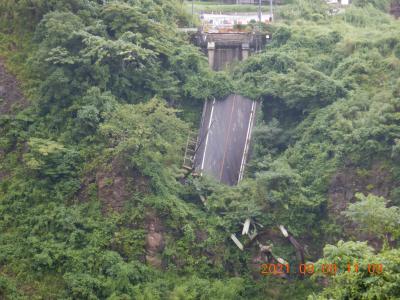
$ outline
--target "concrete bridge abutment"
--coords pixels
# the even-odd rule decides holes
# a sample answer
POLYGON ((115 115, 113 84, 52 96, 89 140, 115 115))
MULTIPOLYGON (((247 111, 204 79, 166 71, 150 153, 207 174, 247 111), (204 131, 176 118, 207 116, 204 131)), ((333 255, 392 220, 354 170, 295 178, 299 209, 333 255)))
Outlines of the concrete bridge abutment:
POLYGON ((265 36, 259 33, 250 32, 220 33, 213 33, 199 32, 197 38, 197 45, 199 45, 207 55, 210 68, 217 71, 225 69, 231 62, 246 60, 252 53, 260 51, 265 45, 267 40, 265 36))

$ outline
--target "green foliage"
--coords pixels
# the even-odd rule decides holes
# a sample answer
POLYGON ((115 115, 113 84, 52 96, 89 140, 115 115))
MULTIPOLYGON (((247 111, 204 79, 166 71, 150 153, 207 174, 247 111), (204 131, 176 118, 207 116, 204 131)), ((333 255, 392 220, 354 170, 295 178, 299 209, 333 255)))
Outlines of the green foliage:
POLYGON ((101 135, 105 138, 110 149, 109 155, 117 158, 125 162, 126 166, 139 171, 143 175, 152 179, 152 186, 156 191, 161 192, 171 185, 174 179, 172 171, 174 166, 177 168, 183 154, 186 136, 185 134, 188 130, 187 126, 175 116, 176 110, 166 107, 162 101, 154 99, 146 103, 134 105, 122 105, 113 112, 106 116, 106 121, 101 125, 100 130, 101 135))
POLYGON ((6 276, 2 275, 0 275, 0 294, 1 298, 6 299, 27 299, 26 297, 22 296, 20 292, 18 292, 18 290, 14 281, 6 276))
MULTIPOLYGON (((350 166, 364 171, 356 176, 364 178, 373 163, 387 165, 394 184, 400 180, 399 158, 400 53, 399 24, 385 13, 388 1, 356 1, 341 14, 331 16, 324 1, 297 0, 276 9, 282 21, 264 27, 273 38, 264 51, 235 66, 232 74, 210 71, 205 58, 176 28, 191 23, 183 4, 175 0, 106 1, 21 1, 8 0, 0 2, 0 29, 0 55, 8 57, 8 65, 22 76, 31 107, 14 115, 0 115, 0 299, 208 299, 302 299, 319 284, 307 280, 282 282, 277 278, 253 279, 249 263, 253 258, 251 251, 240 252, 228 237, 231 233, 240 231, 243 220, 248 217, 263 224, 277 254, 293 262, 297 260, 289 245, 274 241, 274 228, 281 223, 306 246, 308 259, 316 259, 326 241, 341 236, 342 227, 332 221, 328 207, 332 178, 337 172, 350 166), (180 166, 189 128, 197 127, 202 100, 222 97, 234 91, 260 101, 262 109, 254 134, 253 156, 244 181, 234 188, 220 185, 209 178, 195 179, 189 176, 184 187, 176 179, 182 175, 180 166), (147 213, 153 211, 160 220, 165 247, 157 256, 162 260, 162 273, 146 264, 147 213), (121 213, 105 212, 100 172, 112 174, 103 181, 108 189, 123 176, 129 196, 121 213), (199 193, 207 197, 207 204, 201 204, 199 193)), ((344 270, 349 262, 357 261, 361 268, 359 274, 342 272, 326 281, 328 286, 315 297, 341 299, 394 299, 399 297, 398 249, 385 250, 377 254, 364 242, 339 242, 336 246, 327 245, 317 265, 335 262, 344 270), (368 263, 383 263, 385 274, 373 277, 367 270, 368 263)), ((395 248, 398 235, 398 207, 388 207, 381 197, 359 195, 360 201, 350 205, 345 213, 362 230, 381 238, 390 233, 387 244, 395 248)), ((390 205, 399 203, 399 189, 390 187, 390 205)), ((121 191, 112 189, 113 196, 121 191)))
MULTIPOLYGON (((153 207, 170 216, 162 221, 172 228, 183 228, 183 239, 178 242, 179 234, 171 235, 170 257, 183 256, 186 260, 181 268, 193 273, 195 269, 206 277, 211 268, 202 255, 202 245, 194 240, 200 225, 206 223, 196 207, 189 205, 177 197, 179 190, 176 178, 180 173, 179 169, 189 126, 178 117, 182 112, 169 106, 181 106, 203 99, 228 93, 232 86, 223 74, 215 75, 208 71, 208 65, 198 50, 186 42, 172 23, 186 24, 187 18, 174 1, 115 2, 103 6, 94 1, 77 2, 75 6, 56 1, 43 8, 39 2, 31 5, 38 10, 30 25, 20 28, 13 16, 29 16, 26 2, 16 4, 8 1, 16 14, 4 21, 2 9, 1 20, 14 30, 35 30, 32 49, 24 66, 28 74, 33 106, 17 116, 1 116, 2 172, 9 174, 0 186, 1 270, 12 275, 2 276, 0 294, 6 298, 26 297, 94 299, 121 299, 141 296, 139 286, 154 281, 162 276, 143 263, 146 231, 143 227, 145 207, 153 207), (149 196, 136 195, 127 203, 127 214, 102 216, 95 175, 99 168, 107 170, 118 160, 124 162, 125 174, 141 174, 149 196), (196 78, 203 78, 203 83, 196 82, 196 78)), ((222 234, 216 231, 210 235, 209 249, 216 248, 222 234)), ((214 274, 224 274, 220 266, 214 274)), ((161 295, 163 287, 153 292, 161 295)), ((168 262, 168 250, 163 258, 168 262)), ((174 284, 168 290, 172 293, 174 284)), ((8 53, 6 48, 1 53, 8 53)))
POLYGON ((356 6, 364 7, 369 6, 373 6, 380 9, 387 11, 388 11, 389 6, 392 1, 388 0, 379 0, 381 1, 373 0, 356 0, 352 3, 356 6))
POLYGON ((325 1, 298 0, 284 1, 289 4, 277 8, 277 14, 279 19, 286 20, 292 20, 303 19, 317 21, 321 21, 327 17, 328 7, 325 1))
POLYGON ((279 146, 285 143, 284 134, 283 130, 280 126, 278 119, 273 118, 268 124, 262 123, 257 125, 253 131, 252 136, 255 146, 253 150, 253 154, 254 158, 253 159, 258 157, 262 157, 267 154, 273 154, 271 155, 277 154, 279 150, 279 146))
MULTIPOLYGON (((362 8, 350 6, 342 15, 321 17, 314 23, 311 16, 292 16, 297 20, 286 24, 278 23, 268 27, 274 37, 263 53, 252 57, 237 67, 234 74, 242 93, 262 101, 263 120, 254 133, 255 142, 252 162, 249 169, 249 175, 257 180, 257 189, 264 190, 261 194, 267 199, 262 207, 265 211, 272 212, 268 219, 279 220, 285 224, 291 224, 293 232, 304 234, 308 233, 319 237, 324 234, 315 227, 306 225, 326 218, 327 194, 332 177, 337 170, 351 164, 367 167, 375 160, 387 161, 391 165, 397 165, 396 144, 400 133, 397 125, 399 100, 396 89, 399 72, 396 55, 399 27, 390 17, 371 6, 362 8), (358 26, 368 26, 366 31, 358 26)), ((310 3, 302 1, 292 7, 303 15, 310 3)), ((334 227, 329 227, 336 236, 339 231, 334 227)), ((315 9, 326 9, 317 5, 315 9)), ((399 179, 396 174, 395 181, 399 179)))
POLYGON ((66 11, 70 10, 76 13, 81 9, 90 9, 90 1, 72 0, 65 1, 53 0, 50 1, 42 0, 32 2, 28 1, 23 1, 7 0, 1 2, 0 11, 2 12, 0 15, 0 19, 3 25, 2 28, 8 28, 11 30, 22 31, 34 29, 35 25, 49 12, 55 10, 66 11))
POLYGON ((28 143, 29 151, 24 156, 24 160, 26 169, 30 175, 42 180, 44 184, 54 184, 53 189, 57 190, 57 193, 61 194, 60 197, 68 197, 74 194, 80 187, 80 183, 77 177, 79 168, 80 158, 79 153, 78 153, 72 149, 66 149, 63 145, 56 142, 38 138, 31 138, 28 143))
POLYGON ((257 56, 257 59, 251 60, 243 65, 242 76, 240 85, 246 87, 245 93, 253 98, 268 97, 278 98, 287 109, 295 109, 301 113, 307 112, 317 108, 325 106, 331 103, 335 98, 339 98, 343 96, 344 92, 340 84, 329 78, 329 77, 305 64, 299 63, 287 56, 276 51, 257 56))
MULTIPOLYGON (((329 245, 324 248, 324 258, 317 262, 317 269, 323 264, 329 264, 336 263, 340 271, 334 276, 330 276, 329 280, 330 284, 320 295, 309 296, 309 299, 370 299, 396 299, 399 295, 399 280, 400 276, 399 263, 399 250, 388 250, 374 255, 371 250, 365 243, 355 242, 346 242, 340 241, 337 246, 338 247, 329 245), (383 266, 382 272, 375 273, 371 272, 373 264, 383 266), (347 272, 347 262, 351 267, 351 271, 347 272), (358 267, 358 272, 355 271, 355 263, 358 267), (370 265, 370 271, 367 270, 370 265)), ((316 277, 321 276, 320 272, 313 276, 316 277)))
POLYGON ((395 237, 400 234, 399 229, 400 211, 399 207, 394 206, 387 208, 386 205, 386 200, 382 197, 378 197, 371 194, 365 196, 359 193, 360 194, 356 194, 356 198, 360 201, 349 205, 348 209, 343 214, 357 224, 361 231, 366 231, 367 233, 371 233, 381 238, 391 234, 395 237))
POLYGON ((195 277, 189 281, 182 284, 174 288, 169 298, 172 300, 201 299, 244 299, 239 294, 244 292, 244 285, 243 287, 244 280, 240 278, 233 278, 226 282, 218 281, 214 281, 210 287, 210 283, 206 280, 202 280, 195 277))
POLYGON ((354 263, 358 262, 373 255, 373 249, 364 242, 345 242, 341 240, 337 244, 337 246, 331 245, 326 245, 323 250, 324 255, 316 264, 318 271, 323 264, 336 264, 338 269, 340 273, 346 272, 349 263, 354 268, 354 263))

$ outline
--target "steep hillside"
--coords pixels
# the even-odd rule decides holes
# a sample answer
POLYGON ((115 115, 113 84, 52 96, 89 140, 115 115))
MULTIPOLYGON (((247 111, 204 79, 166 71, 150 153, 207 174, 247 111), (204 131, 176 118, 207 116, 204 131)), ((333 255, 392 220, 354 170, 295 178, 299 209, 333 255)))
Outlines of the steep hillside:
POLYGON ((109 2, 80 0, 31 2, 9 0, 0 2, 0 299, 306 299, 395 299, 400 297, 398 261, 400 204, 400 24, 388 14, 390 1, 355 1, 342 14, 332 15, 324 2, 296 0, 280 8, 280 21, 263 28, 273 39, 264 51, 235 66, 231 73, 210 71, 205 56, 177 28, 192 23, 185 6, 179 1, 150 0, 109 2), (234 91, 260 101, 262 106, 254 134, 253 152, 244 181, 234 188, 218 184, 209 178, 185 177, 181 167, 187 134, 197 128, 204 99, 221 98, 234 91), (261 264, 274 261, 276 256, 288 261, 295 272, 287 275, 260 276, 261 264), (242 234, 243 223, 248 217, 258 227, 258 237, 252 240, 242 234), (303 259, 301 249, 305 260, 316 262, 314 276, 303 276, 296 271, 303 259), (335 263, 341 271, 333 277, 319 272, 321 265, 335 263), (368 264, 384 264, 384 274, 369 274, 368 264), (244 251, 239 250, 230 238, 233 232, 243 241, 244 251), (348 263, 359 263, 359 272, 346 273, 348 263), (284 225, 291 237, 283 236, 277 225, 284 225))

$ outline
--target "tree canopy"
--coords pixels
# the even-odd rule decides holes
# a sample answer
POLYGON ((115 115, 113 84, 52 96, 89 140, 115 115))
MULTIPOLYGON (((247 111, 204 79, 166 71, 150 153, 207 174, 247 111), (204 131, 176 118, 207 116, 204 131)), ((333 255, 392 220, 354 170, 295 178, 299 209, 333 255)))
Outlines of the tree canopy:
POLYGON ((399 243, 400 169, 400 25, 388 12, 390 1, 356 1, 336 14, 325 2, 304 0, 286 1, 276 8, 276 22, 262 27, 272 38, 263 51, 233 65, 229 71, 214 72, 209 70, 206 57, 178 27, 189 26, 193 22, 184 1, 142 0, 110 1, 76 0, 27 1, 3 0, 0 4, 0 88, 4 73, 17 75, 14 79, 30 104, 21 108, 14 105, 12 97, 0 89, 0 298, 15 299, 306 299, 395 299, 400 297, 399 243), (260 102, 250 158, 244 180, 236 187, 228 187, 206 177, 185 176, 181 167, 188 134, 198 130, 204 99, 221 98, 231 93, 238 93, 260 102), (273 276, 259 277, 258 242, 266 242, 274 255, 288 261, 295 270, 300 259, 292 245, 278 230, 282 224, 304 249, 305 260, 314 261, 316 271, 324 264, 337 264, 339 272, 328 275, 318 271, 309 278, 290 273, 287 280, 273 276), (258 224, 260 240, 246 242, 241 252, 229 238, 233 232, 239 237, 246 217, 258 224), (383 265, 383 272, 371 272, 371 265, 383 265), (349 262, 353 271, 347 272, 349 262))

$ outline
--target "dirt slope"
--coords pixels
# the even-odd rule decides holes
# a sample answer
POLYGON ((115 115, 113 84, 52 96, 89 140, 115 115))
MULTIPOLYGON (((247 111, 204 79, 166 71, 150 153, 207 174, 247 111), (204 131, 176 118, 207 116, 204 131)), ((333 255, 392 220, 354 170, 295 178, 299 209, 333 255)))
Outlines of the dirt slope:
POLYGON ((24 97, 20 88, 20 85, 16 77, 11 74, 6 70, 5 63, 4 59, 0 57, 0 115, 14 113, 26 107, 28 103, 24 97))

